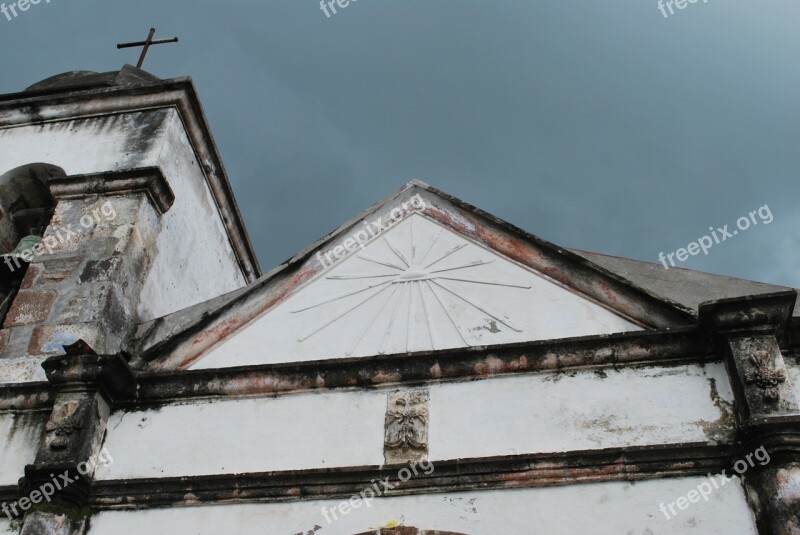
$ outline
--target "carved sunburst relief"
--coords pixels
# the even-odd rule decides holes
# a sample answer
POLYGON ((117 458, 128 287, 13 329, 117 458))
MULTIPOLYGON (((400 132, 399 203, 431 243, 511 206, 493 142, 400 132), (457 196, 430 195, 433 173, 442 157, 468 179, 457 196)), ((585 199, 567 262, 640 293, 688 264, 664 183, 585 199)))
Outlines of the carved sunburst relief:
POLYGON ((329 317, 312 317, 310 328, 300 336, 299 341, 304 342, 360 314, 367 307, 377 305, 377 310, 362 327, 346 351, 347 356, 353 354, 367 335, 381 328, 379 354, 387 353, 387 349, 396 345, 390 343, 398 330, 404 329, 405 351, 409 351, 413 337, 417 336, 425 340, 429 349, 438 349, 452 346, 441 339, 434 315, 446 318, 465 346, 471 345, 468 327, 461 322, 458 309, 465 307, 487 318, 489 331, 497 332, 504 327, 516 332, 523 332, 509 316, 487 305, 473 289, 478 286, 489 286, 530 290, 531 285, 523 281, 497 280, 480 275, 478 267, 493 263, 495 259, 487 258, 478 246, 460 238, 455 242, 443 239, 443 235, 453 237, 442 228, 418 228, 427 223, 421 218, 412 217, 408 223, 409 227, 408 237, 402 241, 387 232, 376 240, 379 247, 370 247, 371 253, 362 251, 354 254, 357 260, 347 272, 326 275, 325 279, 332 281, 357 281, 361 283, 319 301, 291 310, 292 314, 303 314, 333 303, 348 301, 348 305, 329 317), (424 329, 419 333, 415 329, 420 323, 424 329), (423 318, 421 322, 412 318, 423 318))

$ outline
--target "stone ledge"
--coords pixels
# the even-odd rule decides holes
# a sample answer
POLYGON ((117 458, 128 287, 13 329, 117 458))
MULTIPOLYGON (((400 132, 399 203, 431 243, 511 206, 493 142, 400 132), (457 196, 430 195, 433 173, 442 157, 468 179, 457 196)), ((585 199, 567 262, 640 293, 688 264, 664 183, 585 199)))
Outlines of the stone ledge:
POLYGON ((162 172, 158 167, 145 167, 125 170, 69 176, 50 180, 48 185, 54 198, 59 199, 70 199, 79 198, 91 195, 116 195, 145 192, 159 214, 164 214, 170 209, 175 199, 173 192, 162 172))
POLYGON ((404 483, 398 479, 398 472, 408 465, 360 466, 239 474, 115 480, 94 480, 92 507, 102 510, 221 503, 276 502, 348 498, 367 488, 375 481, 388 478, 400 484, 384 493, 385 497, 475 490, 533 488, 611 481, 639 481, 666 478, 700 476, 721 471, 732 462, 736 451, 731 446, 712 446, 696 443, 583 451, 432 461, 436 469, 428 474, 419 473, 404 483))
POLYGON ((702 303, 699 308, 700 323, 708 328, 725 332, 744 330, 749 331, 761 329, 778 329, 788 324, 797 298, 797 291, 791 290, 775 293, 723 299, 702 303))

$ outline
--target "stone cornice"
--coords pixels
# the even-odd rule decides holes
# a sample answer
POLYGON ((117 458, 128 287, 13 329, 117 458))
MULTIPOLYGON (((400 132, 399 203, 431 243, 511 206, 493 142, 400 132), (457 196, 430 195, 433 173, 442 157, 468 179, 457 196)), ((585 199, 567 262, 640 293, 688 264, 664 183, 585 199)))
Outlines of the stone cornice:
POLYGON ((54 399, 54 395, 51 383, 38 381, 39 382, 0 384, 0 411, 31 411, 49 409, 53 406, 54 399))
POLYGON ((97 389, 110 401, 130 398, 135 396, 136 378, 121 355, 104 356, 84 354, 80 355, 63 355, 49 358, 42 364, 50 385, 60 392, 97 389))
POLYGON ((159 214, 164 214, 169 210, 175 199, 174 194, 163 174, 157 166, 118 171, 67 176, 60 178, 54 178, 48 181, 51 194, 55 199, 71 199, 94 195, 118 195, 141 192, 145 193, 159 214))
MULTIPOLYGON (((349 358, 228 368, 155 373, 132 369, 126 359, 119 356, 100 356, 97 365, 99 370, 90 381, 101 381, 111 404, 116 408, 144 405, 158 405, 178 400, 254 396, 270 396, 302 392, 341 389, 370 389, 384 387, 421 385, 440 382, 482 379, 508 375, 567 372, 582 369, 610 367, 663 366, 720 361, 726 357, 718 349, 715 333, 706 324, 662 331, 641 331, 626 333, 394 355, 378 355, 367 358, 349 358)), ((47 382, 0 385, 0 410, 37 410, 52 406, 54 388, 65 381, 63 373, 56 371, 57 364, 68 357, 52 357, 45 365, 52 382, 47 382)), ((798 322, 788 322, 783 334, 783 340, 796 340, 798 322)), ((792 293, 766 299, 777 299, 784 311, 792 293)), ((741 303, 752 303, 754 298, 743 298, 741 303)), ((757 320, 753 328, 762 328, 761 321, 757 320)), ((725 306, 735 301, 725 300, 725 306)))
POLYGON ((751 451, 761 446, 765 447, 771 454, 775 453, 790 452, 800 456, 800 414, 790 416, 782 416, 753 419, 740 428, 737 440, 742 451, 751 451))
POLYGON ((759 329, 773 329, 777 330, 785 326, 791 317, 797 296, 797 292, 792 290, 782 292, 724 299, 704 303, 699 306, 700 320, 701 324, 717 332, 753 331, 759 329))
POLYGON ((49 358, 43 365, 49 377, 50 383, 0 385, 0 410, 30 410, 52 405, 52 390, 70 383, 77 389, 82 382, 101 390, 114 408, 163 404, 178 400, 254 396, 269 396, 321 390, 360 389, 466 380, 476 380, 509 375, 565 372, 591 368, 641 366, 668 366, 718 360, 710 345, 705 342, 702 332, 694 326, 667 331, 647 331, 418 353, 263 365, 229 368, 151 373, 132 369, 123 356, 99 356, 81 355, 78 361, 67 355, 49 358))
POLYGON ((689 327, 670 331, 625 333, 613 335, 574 338, 404 354, 349 358, 228 368, 138 374, 138 400, 158 403, 190 397, 217 397, 285 394, 306 391, 351 388, 369 388, 491 378, 499 376, 548 372, 564 372, 588 368, 683 364, 689 362, 703 362, 716 359, 710 346, 705 345, 696 328, 689 327))
POLYGON ((303 500, 346 499, 372 486, 372 482, 389 477, 391 483, 401 483, 384 496, 393 496, 493 489, 537 488, 561 485, 616 481, 637 481, 671 477, 703 476, 720 471, 732 462, 735 452, 731 447, 693 444, 682 444, 559 453, 530 454, 484 458, 431 461, 433 469, 426 475, 420 466, 417 474, 404 483, 398 482, 398 472, 408 465, 368 466, 242 474, 94 481, 91 505, 97 509, 132 509, 150 507, 220 503, 274 502, 303 500))

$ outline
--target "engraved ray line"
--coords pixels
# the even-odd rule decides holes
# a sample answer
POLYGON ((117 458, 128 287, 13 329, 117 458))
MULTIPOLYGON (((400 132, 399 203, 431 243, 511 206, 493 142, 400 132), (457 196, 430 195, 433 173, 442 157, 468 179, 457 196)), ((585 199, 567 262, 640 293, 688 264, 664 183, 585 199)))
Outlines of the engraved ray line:
POLYGON ((432 325, 431 317, 427 302, 424 297, 423 284, 420 283, 416 285, 419 289, 420 297, 423 307, 425 315, 426 323, 427 330, 430 338, 431 350, 435 350, 436 346, 432 325))
POLYGON ((390 280, 370 285, 364 288, 340 294, 322 301, 309 305, 305 307, 289 311, 292 313, 296 313, 311 309, 332 302, 381 286, 394 282, 390 280))
POLYGON ((357 254, 357 258, 370 262, 374 263, 399 270, 403 271, 407 268, 393 264, 389 262, 377 259, 363 253, 358 255, 357 254))
POLYGON ((435 270, 430 271, 430 273, 438 273, 479 266, 489 264, 494 262, 494 260, 475 260, 466 264, 454 267, 435 270))
POLYGON ((442 256, 433 262, 423 267, 423 269, 427 269, 456 252, 462 249, 468 245, 467 243, 463 243, 455 246, 450 249, 442 256))
POLYGON ((362 331, 353 345, 350 350, 346 352, 346 355, 349 356, 354 352, 359 344, 375 322, 382 313, 386 306, 397 291, 400 286, 392 286, 393 289, 378 311, 373 317, 368 324, 362 331))
POLYGON ((410 228, 411 255, 411 266, 415 265, 416 249, 414 237, 414 222, 415 218, 412 217, 409 224, 410 228))
POLYGON ((437 242, 439 238, 444 231, 444 229, 439 229, 439 231, 434 237, 430 245, 423 256, 420 260, 418 265, 422 265, 422 264, 425 260, 432 249, 437 242))
POLYGON ((408 353, 409 351, 410 341, 412 333, 414 302, 414 294, 413 287, 418 284, 412 284, 409 288, 409 296, 408 315, 407 319, 406 340, 406 347, 405 352, 408 353))
POLYGON ((428 286, 430 290, 433 294, 436 300, 448 318, 465 345, 470 346, 471 344, 467 341, 454 320, 436 292, 434 290, 431 284, 431 281, 426 280, 425 282, 428 286))
POLYGON ((513 288, 530 289, 530 284, 500 281, 491 279, 438 275, 444 273, 489 264, 496 260, 474 260, 462 265, 434 270, 428 269, 469 245, 465 243, 452 246, 434 261, 420 268, 435 248, 445 230, 440 228, 433 238, 422 256, 418 258, 415 240, 414 221, 413 217, 410 223, 410 261, 400 249, 385 235, 384 240, 391 251, 406 267, 363 253, 356 255, 359 259, 395 270, 395 273, 375 274, 364 272, 326 276, 327 280, 357 280, 390 278, 381 282, 371 283, 362 288, 343 293, 290 312, 295 314, 372 290, 378 290, 319 326, 298 340, 303 342, 380 295, 386 295, 377 313, 373 314, 367 325, 362 328, 346 355, 354 353, 377 321, 392 304, 392 310, 379 346, 379 354, 385 354, 391 344, 393 330, 399 326, 399 319, 405 303, 407 320, 405 339, 405 352, 409 352, 415 332, 415 311, 422 302, 425 323, 431 350, 441 346, 434 329, 433 313, 427 293, 431 294, 464 344, 471 346, 436 287, 451 294, 471 307, 517 332, 523 331, 512 324, 512 320, 462 295, 443 281, 452 281, 513 288), (387 295, 383 293, 389 288, 393 290, 387 295), (402 279, 407 273, 409 281, 402 279), (415 296, 415 286, 420 296, 415 296))
POLYGON ((517 332, 523 332, 511 324, 509 319, 501 319, 501 317, 495 313, 491 312, 487 309, 476 304, 465 298, 446 286, 442 283, 432 280, 431 282, 452 294, 482 312, 490 316, 513 330, 517 332))
POLYGON ((383 239, 389 247, 396 256, 405 264, 406 268, 411 266, 402 253, 390 240, 388 236, 383 239))
POLYGON ((407 289, 407 284, 401 284, 401 286, 392 314, 379 350, 379 354, 386 354, 386 347, 391 337, 393 327, 399 312, 401 303, 402 303, 403 299, 404 290, 407 289))
POLYGON ((390 277, 394 277, 402 273, 380 274, 371 274, 373 275, 367 274, 355 273, 351 274, 333 275, 325 277, 326 279, 331 280, 356 280, 374 278, 390 277))
POLYGON ((313 331, 305 336, 299 339, 298 341, 302 342, 306 340, 315 334, 319 332, 339 319, 345 316, 351 312, 375 297, 387 289, 393 287, 390 285, 381 289, 377 292, 368 297, 357 304, 348 309, 340 315, 336 316, 313 331))
POLYGON ((466 282, 480 284, 492 285, 515 288, 530 289, 532 286, 529 284, 509 283, 497 281, 487 280, 470 279, 466 278, 461 278, 442 276, 437 276, 434 278, 439 279, 466 282))

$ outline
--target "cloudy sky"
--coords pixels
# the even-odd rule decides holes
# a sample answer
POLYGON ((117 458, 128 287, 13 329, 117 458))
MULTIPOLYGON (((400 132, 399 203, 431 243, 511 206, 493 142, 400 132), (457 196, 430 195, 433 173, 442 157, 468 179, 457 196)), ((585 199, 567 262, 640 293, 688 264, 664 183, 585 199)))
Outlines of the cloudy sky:
POLYGON ((43 0, 10 21, 0 14, 0 92, 14 92, 56 73, 71 70, 110 71, 137 60, 137 50, 116 50, 116 42, 142 40, 153 25, 159 38, 180 36, 180 43, 153 48, 144 68, 162 78, 191 75, 198 89, 264 272, 415 177, 559 245, 656 262, 659 252, 672 252, 707 233, 710 226, 735 228, 737 219, 766 205, 773 222, 758 224, 680 265, 690 268, 800 288, 800 2, 793 0, 701 0, 665 17, 654 0, 356 0, 327 18, 317 0, 48 0, 43 0))

